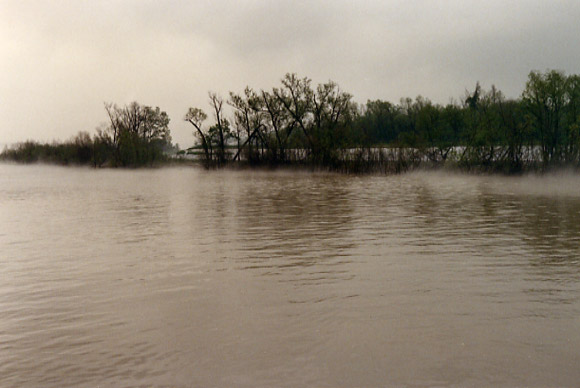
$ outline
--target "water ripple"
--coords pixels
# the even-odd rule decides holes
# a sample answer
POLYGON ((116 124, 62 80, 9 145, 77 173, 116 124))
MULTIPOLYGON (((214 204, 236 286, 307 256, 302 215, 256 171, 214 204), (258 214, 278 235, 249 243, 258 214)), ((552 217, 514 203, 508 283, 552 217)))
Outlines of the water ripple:
POLYGON ((430 173, 385 177, 354 177, 320 173, 203 171, 195 169, 132 171, 69 169, 39 166, 0 166, 0 387, 126 386, 329 386, 438 385, 573 386, 580 378, 576 363, 580 340, 577 328, 580 314, 580 200, 577 177, 524 177, 511 179, 430 173))

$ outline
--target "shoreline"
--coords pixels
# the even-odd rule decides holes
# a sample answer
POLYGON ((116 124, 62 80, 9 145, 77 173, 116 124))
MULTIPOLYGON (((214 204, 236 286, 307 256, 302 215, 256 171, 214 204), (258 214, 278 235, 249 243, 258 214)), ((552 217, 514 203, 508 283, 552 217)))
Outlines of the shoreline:
POLYGON ((427 162, 403 166, 398 166, 393 161, 377 164, 365 163, 364 167, 345 164, 341 165, 323 165, 305 162, 301 163, 292 162, 286 163, 253 163, 245 161, 232 162, 222 165, 213 164, 208 166, 203 161, 179 158, 175 158, 156 162, 150 165, 140 166, 113 166, 109 165, 95 166, 91 164, 67 163, 40 160, 23 162, 0 157, 0 164, 8 165, 29 166, 38 165, 71 168, 84 168, 94 170, 122 170, 127 171, 136 170, 156 170, 168 168, 198 168, 210 171, 291 171, 315 173, 326 173, 357 176, 388 176, 419 172, 440 172, 469 175, 516 177, 528 175, 540 176, 554 174, 565 173, 580 174, 580 167, 569 164, 543 166, 539 163, 512 171, 503 170, 497 166, 480 166, 474 165, 462 166, 455 162, 431 163, 427 162))

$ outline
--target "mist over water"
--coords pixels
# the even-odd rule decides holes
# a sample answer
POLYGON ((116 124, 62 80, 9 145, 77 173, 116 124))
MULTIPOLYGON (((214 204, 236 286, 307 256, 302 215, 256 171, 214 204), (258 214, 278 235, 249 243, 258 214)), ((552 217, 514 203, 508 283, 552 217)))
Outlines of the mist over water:
POLYGON ((473 176, 426 172, 392 176, 360 176, 280 171, 207 171, 191 168, 121 171, 29 166, 0 165, 0 387, 144 386, 165 387, 378 386, 575 386, 580 380, 580 177, 572 173, 517 177, 473 176))

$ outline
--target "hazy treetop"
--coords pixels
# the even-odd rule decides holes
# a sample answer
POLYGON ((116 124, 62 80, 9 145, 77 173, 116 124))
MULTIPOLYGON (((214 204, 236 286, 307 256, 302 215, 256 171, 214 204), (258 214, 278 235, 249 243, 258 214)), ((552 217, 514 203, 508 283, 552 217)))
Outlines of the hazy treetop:
POLYGON ((310 77, 317 83, 333 79, 359 102, 378 98, 397 102, 400 97, 422 95, 443 104, 451 97, 460 97, 466 88, 472 89, 478 79, 485 88, 494 83, 510 98, 522 93, 529 70, 561 69, 569 73, 580 73, 580 51, 576 49, 579 34, 580 4, 577 0, 497 0, 305 1, 256 1, 222 0, 170 1, 120 0, 98 1, 58 0, 51 1, 1 0, 0 8, 0 144, 33 138, 40 140, 66 139, 80 130, 91 130, 106 119, 102 102, 111 101, 123 104, 133 101, 160 107, 170 115, 173 139, 183 145, 193 143, 191 128, 181 119, 189 106, 207 107, 207 92, 212 89, 226 98, 230 90, 241 92, 246 85, 268 89, 277 85, 287 71, 310 77))

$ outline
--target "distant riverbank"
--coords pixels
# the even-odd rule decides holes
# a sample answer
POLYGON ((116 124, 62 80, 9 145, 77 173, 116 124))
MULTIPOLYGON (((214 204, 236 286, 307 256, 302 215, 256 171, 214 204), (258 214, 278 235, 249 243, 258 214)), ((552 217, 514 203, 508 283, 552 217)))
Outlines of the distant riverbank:
MULTIPOLYGON (((207 162, 200 154, 182 152, 175 154, 161 154, 147 164, 127 167, 156 168, 174 166, 195 166, 211 169, 219 168, 238 169, 279 169, 323 171, 351 174, 383 174, 387 175, 419 170, 443 170, 476 173, 493 173, 509 175, 531 172, 541 172, 564 169, 577 172, 580 168, 574 163, 563 163, 546 165, 542 163, 539 149, 527 149, 517 169, 500 158, 482 163, 466 159, 466 147, 457 147, 449 151, 445 159, 431 157, 436 150, 408 148, 377 147, 375 148, 355 148, 336 151, 332 163, 326 164, 313 163, 307 149, 287 150, 285 162, 267 160, 264 156, 261 160, 250 160, 244 155, 236 160, 221 165, 216 162, 207 162)), ((29 141, 4 149, 0 154, 0 161, 27 164, 39 163, 66 166, 85 166, 93 168, 117 168, 120 167, 110 163, 96 164, 92 148, 69 143, 59 143, 45 144, 29 141)), ((497 153, 508 152, 497 146, 497 153)), ((230 155, 237 150, 233 149, 226 152, 226 155, 230 155)))
POLYGON ((553 70, 544 72, 531 71, 520 99, 507 99, 495 85, 486 91, 478 84, 459 101, 441 105, 421 96, 401 99, 399 104, 377 100, 357 105, 351 95, 343 91, 332 81, 314 86, 310 79, 287 73, 280 85, 269 91, 247 88, 240 94, 230 92, 227 100, 209 92, 209 100, 214 122, 207 125, 208 115, 200 108, 190 106, 183 119, 191 125, 196 144, 184 151, 172 143, 167 112, 135 102, 124 106, 104 104, 110 122, 92 135, 85 131, 65 142, 43 143, 27 141, 5 149, 0 155, 0 159, 24 163, 42 162, 66 165, 90 165, 94 167, 153 167, 185 159, 194 159, 207 168, 221 168, 229 166, 272 167, 288 166, 351 173, 371 173, 394 174, 421 168, 428 169, 440 168, 509 174, 565 168, 580 169, 580 77, 553 70), (227 114, 225 107, 229 105, 234 115, 227 114))

